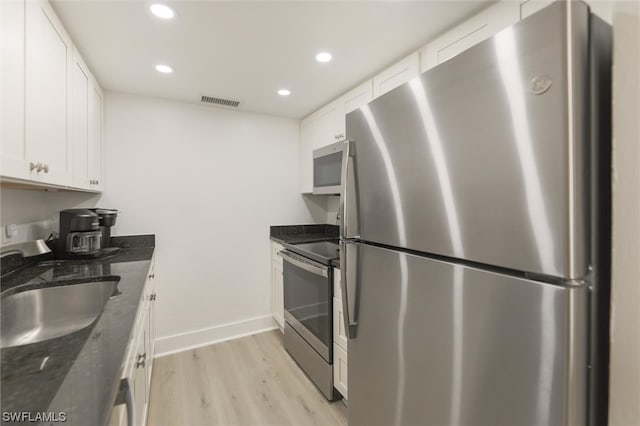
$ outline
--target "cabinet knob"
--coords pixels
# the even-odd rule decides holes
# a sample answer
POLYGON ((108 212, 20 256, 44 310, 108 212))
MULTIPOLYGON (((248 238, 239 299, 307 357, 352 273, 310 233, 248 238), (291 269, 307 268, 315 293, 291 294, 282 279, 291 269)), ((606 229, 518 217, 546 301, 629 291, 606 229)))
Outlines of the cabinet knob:
POLYGON ((47 173, 49 172, 49 168, 48 164, 44 164, 43 167, 44 172, 47 173))
POLYGON ((337 140, 341 140, 345 138, 344 135, 345 134, 338 134, 333 137, 337 140))
POLYGON ((30 171, 32 171, 38 167, 36 163, 32 162, 29 163, 30 171))
POLYGON ((38 173, 42 171, 44 167, 42 163, 38 162, 36 165, 36 169, 38 173))
POLYGON ((154 293, 150 295, 150 301, 155 301, 156 299, 156 293, 154 293))

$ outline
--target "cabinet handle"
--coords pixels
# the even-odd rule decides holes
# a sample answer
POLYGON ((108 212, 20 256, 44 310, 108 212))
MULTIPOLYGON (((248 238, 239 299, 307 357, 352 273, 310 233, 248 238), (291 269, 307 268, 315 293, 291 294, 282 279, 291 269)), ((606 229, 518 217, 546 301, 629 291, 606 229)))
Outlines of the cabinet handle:
POLYGON ((44 164, 43 167, 44 172, 47 173, 49 172, 49 168, 48 164, 44 164))
POLYGON ((334 136, 335 139, 339 141, 340 140, 341 140, 345 139, 344 134, 338 134, 334 136))
POLYGON ((146 357, 146 353, 142 354, 138 354, 137 357, 135 365, 136 368, 143 367, 145 366, 146 357))
POLYGON ((43 164, 39 162, 36 165, 36 169, 38 173, 42 171, 43 169, 43 164))
POLYGON ((31 172, 39 166, 36 163, 32 162, 29 163, 30 170, 31 172))

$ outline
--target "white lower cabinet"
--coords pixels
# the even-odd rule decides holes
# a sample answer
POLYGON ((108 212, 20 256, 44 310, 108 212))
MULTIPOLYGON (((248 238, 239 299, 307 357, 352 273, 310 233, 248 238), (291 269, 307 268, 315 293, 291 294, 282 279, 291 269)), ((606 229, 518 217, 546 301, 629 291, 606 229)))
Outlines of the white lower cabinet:
POLYGON ((343 349, 338 345, 334 343, 334 357, 333 372, 334 386, 341 394, 345 400, 348 400, 348 372, 347 351, 343 349))
POLYGON ((348 365, 347 358, 348 342, 346 334, 343 312, 341 292, 341 277, 339 268, 333 268, 333 286, 334 288, 333 307, 333 373, 334 387, 341 393, 346 401, 348 398, 348 392, 347 379, 348 365))
POLYGON ((283 246, 275 242, 271 242, 271 272, 272 294, 272 315, 282 331, 284 330, 284 299, 283 276, 283 263, 282 259, 277 253, 282 250, 283 246))
MULTIPOLYGON (((135 409, 134 425, 145 425, 146 423, 151 385, 151 376, 153 363, 155 343, 155 302, 156 298, 155 287, 155 272, 154 261, 152 260, 144 290, 141 299, 141 303, 131 336, 124 367, 122 379, 128 378, 135 409)), ((114 407, 109 424, 111 426, 124 426, 128 424, 126 406, 122 404, 114 407)))

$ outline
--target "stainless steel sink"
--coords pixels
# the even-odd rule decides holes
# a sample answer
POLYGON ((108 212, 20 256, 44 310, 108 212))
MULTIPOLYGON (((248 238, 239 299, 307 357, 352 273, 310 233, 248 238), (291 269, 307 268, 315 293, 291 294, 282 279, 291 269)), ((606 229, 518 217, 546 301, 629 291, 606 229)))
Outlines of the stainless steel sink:
POLYGON ((1 300, 1 324, 0 347, 4 348, 34 343, 63 336, 82 329, 91 324, 100 316, 106 303, 116 290, 117 280, 86 282, 29 290, 3 296, 1 300))

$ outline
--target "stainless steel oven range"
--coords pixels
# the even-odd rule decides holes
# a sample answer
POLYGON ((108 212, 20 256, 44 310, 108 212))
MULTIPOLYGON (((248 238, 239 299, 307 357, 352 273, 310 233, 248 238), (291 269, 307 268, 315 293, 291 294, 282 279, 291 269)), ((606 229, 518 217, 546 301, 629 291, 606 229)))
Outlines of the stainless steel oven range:
POLYGON ((285 249, 279 253, 283 259, 285 327, 284 332, 284 347, 328 400, 339 399, 339 394, 334 390, 332 366, 333 360, 332 342, 333 318, 332 311, 333 283, 331 260, 339 258, 338 250, 339 246, 336 241, 323 241, 296 245, 285 244, 285 249))

